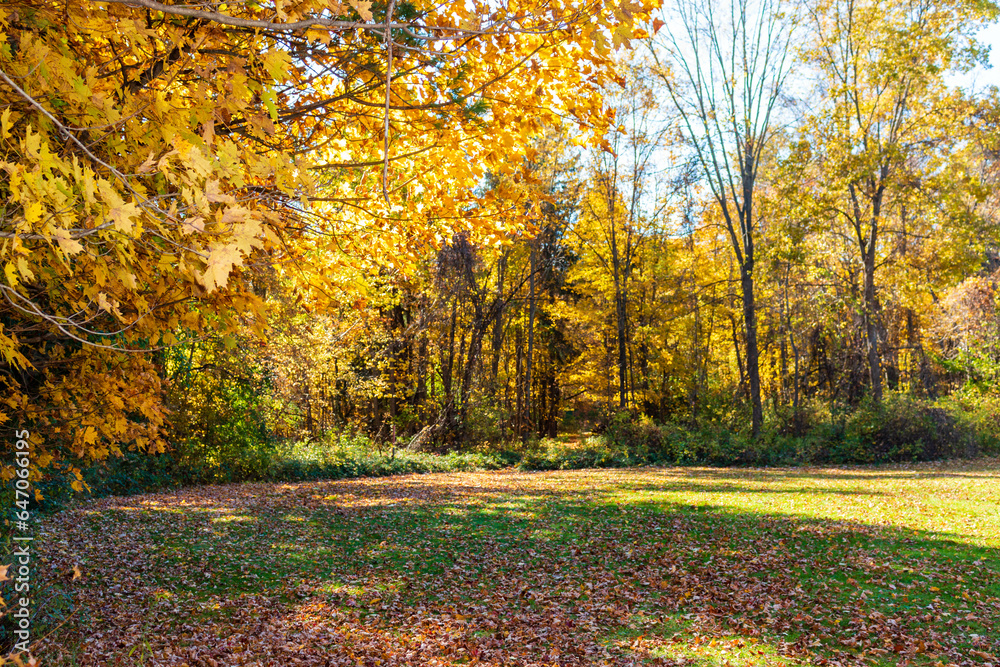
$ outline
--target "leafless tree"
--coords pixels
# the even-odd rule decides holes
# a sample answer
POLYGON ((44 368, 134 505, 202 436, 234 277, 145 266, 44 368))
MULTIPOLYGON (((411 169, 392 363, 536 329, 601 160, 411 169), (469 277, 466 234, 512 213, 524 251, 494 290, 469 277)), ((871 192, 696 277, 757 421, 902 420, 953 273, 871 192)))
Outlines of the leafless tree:
POLYGON ((776 112, 789 71, 798 12, 783 0, 676 0, 664 9, 665 24, 649 41, 661 83, 677 111, 681 128, 692 148, 723 219, 740 270, 747 374, 752 405, 752 432, 756 438, 762 423, 762 411, 754 288, 755 238, 758 216, 753 203, 766 148, 774 129, 776 112))

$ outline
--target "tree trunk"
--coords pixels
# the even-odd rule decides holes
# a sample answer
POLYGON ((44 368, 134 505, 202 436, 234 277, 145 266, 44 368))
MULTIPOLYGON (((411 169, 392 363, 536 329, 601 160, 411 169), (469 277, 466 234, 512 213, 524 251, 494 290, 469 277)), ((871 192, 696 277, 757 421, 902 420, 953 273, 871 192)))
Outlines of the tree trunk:
POLYGON ((450 404, 452 400, 452 384, 455 350, 454 350, 457 313, 457 300, 453 300, 452 305, 449 333, 448 348, 448 358, 444 368, 442 380, 446 404, 450 404))
MULTIPOLYGON (((782 309, 784 316, 783 326, 792 351, 793 359, 793 366, 792 393, 794 434, 798 437, 801 433, 801 423, 799 407, 800 353, 795 337, 789 297, 790 277, 790 263, 786 268, 784 283, 784 297, 782 305, 782 309)), ((783 377, 786 372, 785 365, 786 350, 783 337, 782 342, 782 371, 783 377)))
POLYGON ((558 434, 559 418, 559 414, 561 399, 561 389, 559 385, 557 374, 553 365, 551 370, 549 388, 549 399, 550 413, 548 419, 548 436, 552 438, 556 438, 558 434))
POLYGON ((475 324, 471 333, 462 382, 460 414, 460 422, 464 426, 466 419, 472 389, 474 370, 481 357, 482 340, 489 323, 480 321, 475 324))
POLYGON ((626 329, 627 325, 626 308, 626 298, 623 288, 619 287, 616 290, 616 306, 618 361, 619 379, 619 409, 624 410, 628 408, 627 381, 628 370, 627 361, 627 346, 626 329))
POLYGON ((742 394, 745 390, 747 385, 745 365, 741 351, 741 337, 738 331, 736 319, 730 312, 729 318, 731 325, 731 333, 736 356, 738 370, 740 378, 737 391, 737 395, 742 394))
POLYGON ((416 412, 419 414, 420 409, 426 401, 428 396, 428 385, 427 381, 428 371, 428 339, 425 333, 421 338, 417 351, 417 362, 416 366, 417 386, 413 396, 413 400, 412 404, 416 412))
POLYGON ((536 258, 534 246, 532 244, 530 255, 529 294, 529 308, 528 333, 524 395, 524 414, 527 418, 523 424, 524 430, 523 435, 527 434, 527 424, 530 420, 532 399, 532 387, 534 327, 536 304, 535 279, 536 258))
POLYGON ((502 349, 503 327, 503 293, 507 259, 505 254, 498 261, 498 271, 496 296, 497 308, 493 325, 492 340, 492 350, 490 385, 491 394, 496 398, 498 391, 498 375, 500 358, 502 349))
MULTIPOLYGON (((875 262, 874 251, 865 253, 864 278, 864 315, 866 338, 866 349, 872 397, 875 402, 881 402, 883 395, 880 351, 878 345, 878 303, 876 297, 874 280, 875 262)), ((874 244, 872 238, 872 249, 874 244)))
POLYGON ((692 329, 692 348, 694 360, 694 371, 691 376, 691 382, 689 395, 690 422, 693 428, 697 423, 699 405, 700 383, 700 369, 702 364, 701 355, 701 343, 700 345, 701 334, 700 329, 701 319, 699 300, 696 294, 692 297, 693 305, 694 322, 692 329))
MULTIPOLYGON (((467 332, 463 331, 460 340, 457 365, 460 372, 464 368, 464 364, 466 352, 466 338, 467 332)), ((464 373, 458 377, 459 385, 457 393, 459 397, 459 404, 465 393, 465 389, 463 385, 464 377, 464 373)))
POLYGON ((788 333, 783 321, 785 317, 781 317, 782 322, 779 328, 779 382, 778 393, 781 405, 786 405, 789 397, 788 384, 788 360, 787 339, 788 333))
POLYGON ((794 358, 793 365, 794 370, 793 385, 793 416, 796 436, 801 435, 801 425, 799 392, 800 372, 800 353, 795 341, 793 332, 789 332, 789 336, 794 358))
POLYGON ((524 355, 523 334, 521 326, 517 326, 515 330, 515 354, 516 358, 515 367, 515 404, 513 429, 515 434, 519 436, 523 434, 522 426, 523 422, 524 391, 523 384, 523 359, 524 355))
POLYGON ((538 435, 542 435, 547 431, 548 399, 548 384, 550 359, 546 359, 541 364, 541 366, 537 374, 538 378, 539 389, 535 406, 535 414, 532 422, 535 426, 535 430, 538 435))
POLYGON ((746 365, 749 384, 752 413, 752 436, 755 440, 759 435, 762 423, 762 410, 759 365, 759 354, 757 336, 757 322, 755 308, 754 287, 752 272, 752 259, 748 259, 747 265, 741 266, 741 281, 745 327, 746 365))
POLYGON ((466 361, 463 374, 460 419, 464 425, 473 384, 476 366, 480 364, 482 355, 482 343, 487 331, 498 315, 502 302, 498 297, 496 302, 489 308, 484 310, 481 302, 477 300, 474 304, 475 309, 466 361))
POLYGON ((873 176, 868 183, 870 195, 867 203, 870 207, 870 220, 868 232, 862 233, 865 207, 861 202, 857 185, 853 183, 848 186, 853 208, 853 224, 859 246, 864 271, 863 280, 863 314, 867 359, 872 398, 877 403, 881 402, 883 396, 881 358, 879 346, 878 305, 875 288, 876 251, 882 206, 886 180, 889 174, 889 164, 882 163, 877 178, 873 176))

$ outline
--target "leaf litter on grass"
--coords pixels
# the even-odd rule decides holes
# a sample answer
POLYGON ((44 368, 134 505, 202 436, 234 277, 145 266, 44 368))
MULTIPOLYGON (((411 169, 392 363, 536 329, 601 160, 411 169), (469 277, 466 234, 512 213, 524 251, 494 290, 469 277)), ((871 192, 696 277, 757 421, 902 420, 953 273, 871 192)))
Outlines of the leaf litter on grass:
POLYGON ((250 484, 195 488, 172 493, 98 500, 53 516, 43 524, 45 572, 84 572, 72 585, 77 607, 73 619, 36 649, 48 665, 98 665, 644 665, 985 665, 1000 667, 1000 565, 996 495, 999 464, 989 461, 969 465, 795 470, 643 469, 531 473, 500 471, 293 484, 250 484))

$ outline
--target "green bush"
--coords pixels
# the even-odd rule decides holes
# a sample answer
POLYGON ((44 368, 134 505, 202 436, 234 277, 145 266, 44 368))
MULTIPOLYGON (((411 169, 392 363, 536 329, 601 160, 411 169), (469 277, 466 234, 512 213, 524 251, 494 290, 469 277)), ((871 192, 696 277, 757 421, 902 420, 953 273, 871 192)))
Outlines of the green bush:
POLYGON ((1000 451, 1000 404, 981 397, 941 404, 900 393, 889 393, 880 405, 868 400, 855 407, 816 402, 803 403, 797 416, 785 407, 770 413, 757 440, 750 438, 748 426, 733 429, 726 419, 705 424, 695 430, 678 423, 655 424, 647 417, 623 411, 606 417, 600 424, 601 432, 579 447, 568 448, 555 441, 544 440, 533 449, 522 452, 519 466, 523 469, 557 469, 655 464, 706 465, 781 465, 901 462, 970 456, 1000 451))
POLYGON ((890 393, 880 405, 869 401, 863 402, 844 419, 843 456, 844 462, 879 462, 932 460, 974 454, 967 446, 974 441, 974 437, 947 409, 900 393, 890 393))
POLYGON ((1000 396, 964 389, 938 401, 939 405, 954 417, 960 430, 967 434, 965 456, 973 456, 977 454, 996 455, 1000 454, 1000 396))
POLYGON ((668 457, 667 443, 661 430, 647 417, 630 412, 622 411, 612 416, 604 431, 603 436, 608 445, 619 452, 627 459, 634 459, 641 462, 653 459, 664 459, 668 457))
POLYGON ((565 444, 549 438, 544 439, 522 452, 517 467, 522 470, 561 470, 595 468, 624 467, 643 463, 627 452, 608 446, 607 439, 599 435, 588 439, 581 445, 569 448, 565 444))
POLYGON ((260 481, 293 481, 378 476, 415 473, 452 472, 497 469, 504 466, 504 462, 497 456, 484 453, 470 452, 457 452, 441 455, 395 449, 377 451, 365 437, 351 438, 341 436, 319 443, 289 443, 279 448, 271 463, 260 481))
MULTIPOLYGON (((510 465, 511 461, 497 454, 478 452, 451 453, 446 455, 410 452, 398 449, 378 449, 365 437, 333 436, 326 440, 310 442, 266 442, 247 460, 245 446, 214 452, 210 465, 204 459, 175 451, 157 455, 131 453, 84 468, 83 473, 89 496, 129 495, 220 482, 289 482, 418 473, 470 471, 498 469, 510 465)), ((53 511, 63 507, 74 495, 64 475, 52 475, 47 479, 34 485, 45 495, 44 511, 53 511)))

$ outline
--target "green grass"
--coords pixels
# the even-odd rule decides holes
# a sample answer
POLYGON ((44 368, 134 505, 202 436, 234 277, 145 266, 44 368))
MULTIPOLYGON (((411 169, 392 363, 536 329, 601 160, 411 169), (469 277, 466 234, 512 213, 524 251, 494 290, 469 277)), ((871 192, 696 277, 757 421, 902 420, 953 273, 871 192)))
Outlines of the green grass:
POLYGON ((51 584, 72 587, 76 609, 71 621, 39 649, 47 664, 132 664, 125 654, 143 655, 144 664, 163 664, 214 646, 217 664, 275 660, 295 654, 314 665, 331 656, 372 664, 597 664, 779 665, 788 663, 966 665, 990 663, 1000 651, 1000 462, 983 461, 951 465, 818 469, 639 469, 538 473, 496 472, 441 474, 333 482, 228 485, 124 499, 108 499, 55 515, 45 522, 45 569, 64 573, 77 561, 86 575, 80 582, 51 584), (304 632, 312 643, 288 653, 304 632))

